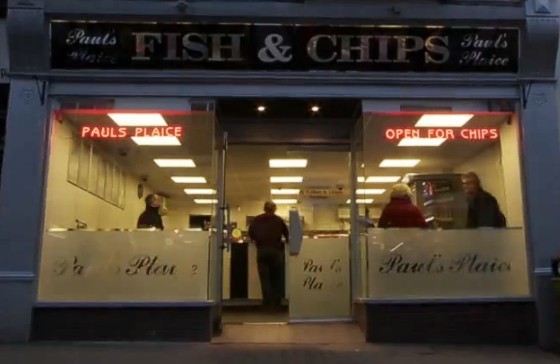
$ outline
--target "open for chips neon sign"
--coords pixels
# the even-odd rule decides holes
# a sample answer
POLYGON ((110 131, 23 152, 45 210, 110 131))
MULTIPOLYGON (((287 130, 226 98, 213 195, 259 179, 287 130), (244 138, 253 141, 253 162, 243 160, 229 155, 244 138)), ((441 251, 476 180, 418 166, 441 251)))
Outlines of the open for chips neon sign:
POLYGON ((499 130, 496 128, 389 128, 385 130, 385 138, 388 140, 415 139, 436 139, 459 140, 474 141, 497 140, 499 137, 499 130))

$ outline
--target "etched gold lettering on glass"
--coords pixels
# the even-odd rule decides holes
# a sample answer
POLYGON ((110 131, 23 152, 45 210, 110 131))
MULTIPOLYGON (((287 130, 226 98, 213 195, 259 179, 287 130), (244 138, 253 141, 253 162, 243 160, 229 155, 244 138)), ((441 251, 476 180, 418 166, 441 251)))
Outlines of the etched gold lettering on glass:
POLYGON ((307 53, 310 58, 314 61, 320 63, 328 63, 334 61, 338 56, 337 52, 334 48, 337 44, 337 40, 335 36, 322 34, 318 34, 320 35, 313 36, 309 41, 307 45, 307 53), (318 46, 321 39, 329 41, 333 48, 330 57, 324 57, 323 58, 318 55, 318 46))
POLYGON ((208 59, 209 54, 209 50, 206 44, 207 40, 207 36, 202 34, 196 33, 189 33, 184 36, 182 40, 183 46, 183 52, 182 57, 184 60, 195 61, 203 61, 208 59))
POLYGON ((210 37, 212 46, 212 50, 211 54, 210 61, 242 61, 243 59, 241 55, 241 39, 245 36, 242 34, 211 34, 210 37), (225 56, 222 51, 230 51, 230 57, 225 56))
POLYGON ((432 63, 437 64, 442 64, 448 61, 450 56, 450 52, 448 48, 449 42, 448 37, 438 36, 431 36, 426 39, 425 44, 426 49, 425 58, 425 62, 428 64, 432 63))
POLYGON ((174 61, 178 61, 181 59, 178 54, 177 50, 177 46, 178 40, 181 35, 180 33, 164 33, 164 37, 167 41, 167 50, 166 55, 163 60, 174 61))
POLYGON ((359 62, 357 63, 373 62, 370 58, 370 42, 373 36, 355 36, 343 35, 339 37, 341 41, 341 53, 338 62, 359 62), (352 56, 352 51, 357 51, 359 56, 355 60, 352 56), (359 43, 356 45, 352 45, 353 41, 359 43))
POLYGON ((422 50, 424 46, 424 42, 422 38, 417 36, 395 36, 397 43, 397 58, 396 63, 410 63, 410 59, 408 59, 408 54, 422 50))
POLYGON ((152 59, 145 53, 148 51, 152 53, 155 51, 155 41, 161 43, 161 33, 145 32, 140 32, 136 33, 132 33, 135 38, 136 50, 135 55, 131 60, 137 60, 144 61, 152 59))

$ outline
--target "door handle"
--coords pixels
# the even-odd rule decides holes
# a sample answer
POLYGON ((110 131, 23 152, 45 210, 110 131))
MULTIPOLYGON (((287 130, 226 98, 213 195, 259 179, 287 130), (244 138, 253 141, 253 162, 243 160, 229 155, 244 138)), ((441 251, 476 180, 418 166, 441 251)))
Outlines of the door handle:
POLYGON ((226 235, 224 241, 224 247, 228 252, 231 250, 232 236, 231 215, 231 206, 228 204, 226 204, 224 210, 225 210, 226 230, 226 235))

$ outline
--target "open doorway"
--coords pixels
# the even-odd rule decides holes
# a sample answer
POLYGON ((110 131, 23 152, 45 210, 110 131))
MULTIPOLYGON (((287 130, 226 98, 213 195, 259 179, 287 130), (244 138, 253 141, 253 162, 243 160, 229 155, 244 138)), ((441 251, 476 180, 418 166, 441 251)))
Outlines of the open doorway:
POLYGON ((351 179, 350 141, 353 127, 361 114, 361 103, 355 100, 245 99, 226 99, 217 101, 217 120, 228 136, 225 187, 225 201, 230 211, 230 230, 237 230, 237 236, 231 240, 224 254, 223 285, 223 313, 222 320, 225 325, 254 324, 278 324, 311 320, 349 320, 351 315, 350 294, 349 255, 351 179), (287 249, 283 258, 282 307, 272 311, 262 306, 261 284, 257 261, 257 249, 247 234, 253 219, 262 212, 265 201, 273 201, 277 207, 276 214, 288 224, 290 210, 297 210, 305 239, 310 241, 303 245, 309 250, 298 257, 290 256, 287 249), (342 292, 337 301, 328 296, 332 289, 323 288, 319 270, 332 261, 340 258, 342 292), (313 241, 322 241, 333 256, 321 256, 320 250, 310 246, 313 241), (312 299, 324 301, 322 311, 312 299))

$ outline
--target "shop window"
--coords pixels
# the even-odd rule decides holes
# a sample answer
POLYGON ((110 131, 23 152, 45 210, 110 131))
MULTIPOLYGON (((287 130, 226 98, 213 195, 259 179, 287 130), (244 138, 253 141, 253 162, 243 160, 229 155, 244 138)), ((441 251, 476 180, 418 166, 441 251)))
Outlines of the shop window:
POLYGON ((515 114, 507 112, 457 113, 419 112, 373 113, 365 114, 362 127, 363 137, 358 193, 358 203, 368 207, 373 227, 362 242, 362 264, 367 267, 367 292, 366 297, 377 300, 512 297, 526 297, 530 295, 524 229, 524 214, 519 146, 519 122, 515 114))
MULTIPOLYGON (((190 185, 179 179, 197 177, 195 187, 215 192, 213 114, 206 112, 193 113, 182 110, 141 110, 147 102, 125 99, 120 103, 129 103, 129 109, 116 109, 118 103, 104 103, 102 108, 93 100, 80 100, 74 103, 59 102, 67 108, 54 112, 51 129, 46 194, 38 299, 43 302, 178 302, 207 300, 209 296, 209 270, 210 258, 209 229, 188 229, 189 214, 214 216, 214 203, 197 204, 198 199, 213 200, 215 196, 190 196, 183 191, 190 185), (157 226, 139 224, 140 218, 147 210, 150 218, 158 215, 163 222, 163 231, 157 226), (161 126, 129 126, 135 123, 147 123, 150 116, 161 126), (159 208, 151 205, 156 201, 160 203, 159 208)), ((179 99, 180 105, 189 103, 179 99)))

